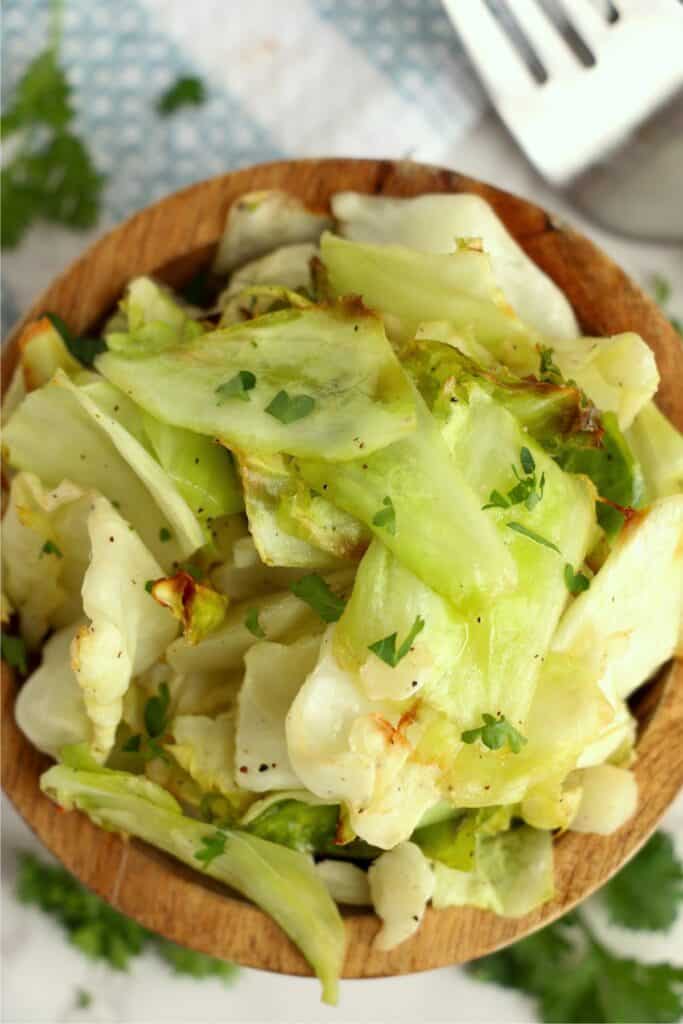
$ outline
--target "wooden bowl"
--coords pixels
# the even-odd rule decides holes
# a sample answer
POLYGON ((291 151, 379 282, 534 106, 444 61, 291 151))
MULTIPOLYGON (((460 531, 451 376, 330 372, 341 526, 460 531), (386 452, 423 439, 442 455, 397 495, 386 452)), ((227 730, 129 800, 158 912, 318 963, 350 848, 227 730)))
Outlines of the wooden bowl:
MULTIPOLYGON (((299 197, 313 208, 328 209, 330 194, 343 189, 395 196, 413 196, 430 192, 473 192, 487 200, 526 252, 568 296, 585 332, 603 336, 626 330, 639 332, 655 352, 662 380, 657 403, 683 429, 683 350, 678 336, 652 301, 603 253, 588 240, 531 203, 480 182, 446 170, 404 162, 332 159, 274 163, 245 169, 192 186, 149 207, 101 239, 51 285, 13 331, 4 361, 5 385, 16 358, 16 339, 23 324, 48 310, 56 312, 80 333, 92 328, 115 303, 130 277, 153 273, 176 285, 182 284, 209 259, 220 236, 230 204, 248 190, 281 188, 299 197)), ((178 943, 246 965, 297 975, 311 974, 308 965, 279 927, 259 909, 150 847, 97 829, 82 813, 62 814, 39 790, 39 776, 49 763, 19 732, 12 713, 16 689, 9 671, 2 665, 2 767, 4 787, 14 805, 47 847, 83 882, 119 910, 178 943)), ((467 961, 516 940, 559 916, 603 884, 648 837, 683 783, 683 667, 680 661, 667 666, 633 703, 639 724, 636 771, 640 795, 637 815, 615 834, 605 837, 567 833, 556 840, 556 899, 517 921, 474 909, 428 910, 418 934, 389 953, 379 953, 371 947, 379 922, 369 911, 344 911, 348 940, 343 976, 364 978, 408 973, 467 961)))

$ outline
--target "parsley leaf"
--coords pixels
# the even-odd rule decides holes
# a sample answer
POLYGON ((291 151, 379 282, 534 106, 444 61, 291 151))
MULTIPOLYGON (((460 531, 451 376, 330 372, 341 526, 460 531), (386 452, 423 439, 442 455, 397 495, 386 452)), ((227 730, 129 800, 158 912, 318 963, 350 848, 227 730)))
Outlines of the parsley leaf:
POLYGON ((2 138, 19 133, 18 143, 13 155, 3 168, 3 176, 0 244, 4 247, 15 247, 35 220, 43 219, 75 228, 92 227, 99 215, 104 178, 98 172, 84 143, 69 128, 75 112, 70 104, 70 87, 57 61, 56 48, 51 46, 32 61, 18 84, 13 101, 0 122, 2 138))
POLYGON ((206 89, 201 79, 195 76, 181 76, 166 90, 162 93, 157 102, 156 109, 161 116, 168 116, 184 106, 200 106, 206 101, 206 89))
POLYGON ((264 639, 266 634, 259 622, 259 611, 257 607, 252 607, 247 612, 244 622, 245 627, 249 630, 250 633, 259 639, 264 639))
POLYGON ((84 989, 81 988, 77 990, 75 1003, 78 1009, 86 1009, 90 1007, 93 1001, 93 998, 91 993, 84 989))
POLYGON ((157 949, 160 955, 171 967, 175 974, 189 975, 196 978, 219 977, 225 982, 233 982, 240 970, 232 963, 215 958, 203 953, 183 947, 164 939, 158 938, 157 943, 157 949))
POLYGON ((484 724, 480 727, 465 731, 461 735, 461 739, 467 744, 472 744, 480 739, 485 746, 493 750, 497 750, 501 748, 507 743, 512 753, 519 753, 523 746, 527 743, 527 739, 502 716, 497 718, 490 714, 484 713, 482 717, 484 724))
POLYGON ((144 588, 147 593, 151 595, 153 592, 153 588, 156 581, 152 579, 145 581, 144 588))
POLYGON ((28 671, 27 664, 27 654, 24 640, 19 636, 8 634, 3 632, 0 640, 2 659, 12 668, 17 669, 22 675, 26 675, 28 671))
POLYGON ((511 521, 506 524, 508 528, 524 536, 529 539, 554 551, 561 555, 560 549, 552 542, 543 537, 539 534, 525 527, 521 524, 517 522, 511 521))
POLYGON ((313 412, 315 405, 315 399, 307 394, 291 396, 284 390, 280 390, 266 408, 265 411, 284 424, 289 424, 307 416, 313 412))
POLYGON ((155 739, 164 734, 166 730, 168 713, 170 701, 170 691, 167 683, 163 682, 159 686, 158 695, 152 697, 147 700, 144 710, 144 720, 146 729, 149 736, 155 739))
MULTIPOLYGON (((141 953, 144 947, 152 943, 163 960, 178 974, 188 974, 198 978, 217 976, 226 980, 234 978, 238 969, 233 965, 179 946, 146 930, 135 922, 114 910, 105 902, 82 886, 64 868, 45 865, 29 853, 20 854, 17 896, 22 903, 36 905, 56 919, 66 931, 71 942, 92 958, 106 961, 113 967, 120 970, 126 969, 131 958, 141 953)), ((83 989, 76 994, 76 1005, 83 1010, 90 1005, 92 996, 83 989)))
POLYGON ((107 349, 107 345, 103 338, 95 338, 74 335, 63 319, 55 313, 49 312, 45 314, 61 337, 70 353, 85 366, 93 366, 96 356, 107 349))
POLYGON ((581 916, 574 912, 513 945, 475 962, 468 969, 476 978, 518 989, 537 999, 542 1021, 569 1024, 627 1024, 631 1022, 676 1022, 683 1008, 680 991, 683 980, 683 970, 666 964, 646 965, 617 955, 597 941, 581 916))
POLYGON ((554 350, 549 347, 540 346, 539 351, 540 360, 539 375, 539 379, 556 383, 562 381, 562 374, 558 366, 554 361, 554 350))
POLYGON ((48 539, 43 545, 41 549, 41 553, 40 558, 44 554, 48 555, 52 554, 60 558, 64 557, 62 553, 58 547, 53 541, 48 539))
POLYGON ((224 853, 227 836, 221 832, 217 831, 211 835, 201 837, 201 842, 202 846, 195 852, 194 857, 203 864, 205 870, 213 860, 224 853))
POLYGON ((308 604, 320 617, 324 621, 330 623, 338 621, 345 609, 345 601, 334 593, 324 579, 317 574, 310 574, 290 584, 290 590, 301 600, 308 604))
POLYGON ((425 621, 418 615, 405 639, 398 649, 396 649, 397 633, 393 633, 369 645, 369 650, 391 667, 395 667, 410 651, 416 638, 425 626, 425 621))
POLYGON ((215 394, 219 396, 219 404, 231 398, 237 399, 246 402, 250 401, 249 391, 255 387, 256 381, 255 375, 251 371, 241 370, 228 381, 218 386, 215 390, 215 394))
POLYGON ((159 538, 161 542, 169 542, 172 538, 172 534, 170 530, 165 527, 161 527, 159 531, 159 538))
POLYGON ((396 518, 395 509, 391 497, 385 496, 382 503, 384 507, 377 512, 371 521, 373 525, 386 529, 389 534, 395 535, 396 531, 396 518))
POLYGON ((677 860, 673 843, 670 837, 661 831, 654 834, 633 859, 601 890, 611 921, 616 924, 630 928, 656 930, 664 930, 670 927, 676 919, 679 906, 683 901, 683 865, 677 860))
POLYGON ((590 580, 586 575, 580 572, 575 572, 571 564, 566 562, 564 570, 564 578, 567 588, 571 594, 578 594, 586 590, 590 587, 590 580))
POLYGON ((483 511, 491 508, 506 508, 523 503, 530 512, 542 500, 545 484, 545 473, 541 474, 540 480, 537 480, 535 469, 536 465, 532 454, 527 447, 523 446, 520 451, 520 463, 525 476, 521 477, 516 467, 511 467, 518 482, 508 492, 507 496, 502 495, 500 491, 494 489, 490 494, 488 503, 481 507, 483 511))

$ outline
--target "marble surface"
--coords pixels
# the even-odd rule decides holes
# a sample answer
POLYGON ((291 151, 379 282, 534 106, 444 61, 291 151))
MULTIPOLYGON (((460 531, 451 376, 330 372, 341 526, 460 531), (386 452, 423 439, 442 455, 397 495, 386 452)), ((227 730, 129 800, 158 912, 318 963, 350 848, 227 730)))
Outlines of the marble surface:
MULTIPOLYGON (((138 958, 127 975, 92 963, 67 944, 59 928, 37 910, 17 905, 13 895, 17 851, 41 847, 5 800, 2 824, 2 1020, 7 1024, 73 1022, 120 1022, 124 1024, 155 1024, 159 1022, 279 1021, 286 1022, 416 1022, 533 1022, 532 1003, 518 994, 475 982, 455 967, 396 979, 344 982, 339 1009, 332 1010, 319 1004, 319 988, 313 980, 282 977, 245 968, 230 988, 215 980, 197 981, 176 977, 151 953, 138 958), (80 987, 95 997, 89 1010, 76 1010, 75 997, 80 987)), ((478 176, 533 199, 571 219, 590 234, 643 284, 655 273, 663 273, 675 286, 671 311, 683 316, 683 253, 680 249, 622 241, 594 228, 574 213, 535 176, 496 120, 489 113, 454 140, 433 130, 413 146, 411 131, 402 134, 387 123, 386 139, 374 128, 363 137, 356 133, 325 142, 326 135, 288 147, 292 155, 306 155, 309 151, 402 156, 439 162, 478 176)), ((51 240, 58 240, 60 266, 84 247, 84 239, 44 229, 34 234, 8 262, 15 303, 20 307, 54 275, 56 269, 51 240)), ((652 962, 664 959, 683 964, 683 919, 666 935, 641 934, 608 928, 594 903, 588 908, 597 928, 622 952, 652 962)), ((664 821, 683 856, 683 797, 679 799, 664 821)), ((156 8, 161 0, 145 0, 149 8, 156 8)), ((199 2, 202 12, 211 4, 199 2)), ((263 5, 257 0, 249 9, 263 5)))

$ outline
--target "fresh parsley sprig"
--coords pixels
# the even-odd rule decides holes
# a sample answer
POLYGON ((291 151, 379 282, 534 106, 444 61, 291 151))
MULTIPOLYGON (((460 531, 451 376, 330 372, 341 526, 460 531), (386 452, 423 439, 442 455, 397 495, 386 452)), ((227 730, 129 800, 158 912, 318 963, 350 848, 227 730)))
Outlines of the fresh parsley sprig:
POLYGON ((392 500, 390 496, 385 496, 382 503, 383 507, 375 514, 372 520, 373 525, 386 530, 393 537, 396 533, 396 512, 392 500))
POLYGON ((324 622, 333 623, 340 619, 345 607, 345 601, 333 592, 325 580, 317 574, 309 574, 290 584, 290 590, 301 600, 308 604, 320 617, 324 622))
POLYGON ((520 462, 524 475, 521 476, 516 466, 510 466, 518 482, 504 495, 495 488, 490 494, 488 503, 481 507, 484 511, 490 508, 499 508, 506 509, 521 503, 531 512, 542 499, 545 486, 545 473, 541 473, 540 479, 537 479, 535 461, 529 447, 523 446, 520 451, 520 462))
POLYGON ((519 753, 528 740, 503 716, 494 716, 485 712, 482 716, 483 725, 463 732, 460 739, 467 744, 472 744, 479 740, 487 747, 492 750, 501 749, 506 743, 513 753, 519 753))
MULTIPOLYGON (((569 1024, 627 1024, 631 1022, 676 1022, 683 1012, 683 969, 664 963, 650 965, 620 956, 597 939, 582 913, 575 911, 511 946, 474 962, 467 970, 477 979, 517 989, 535 998, 541 1021, 569 1024)), ((669 927, 675 919, 683 897, 683 868, 676 858, 671 840, 664 833, 657 833, 622 871, 603 888, 598 896, 604 903, 613 922, 629 928, 659 930, 669 927)))
POLYGON ((369 645, 368 649, 393 669, 410 651, 415 640, 425 626, 425 620, 418 615, 402 644, 397 648, 397 633, 395 632, 369 645))
POLYGON ((157 112, 162 116, 167 117, 185 106, 201 106, 206 100, 206 89, 202 80, 196 76, 179 76, 160 96, 156 105, 157 112))

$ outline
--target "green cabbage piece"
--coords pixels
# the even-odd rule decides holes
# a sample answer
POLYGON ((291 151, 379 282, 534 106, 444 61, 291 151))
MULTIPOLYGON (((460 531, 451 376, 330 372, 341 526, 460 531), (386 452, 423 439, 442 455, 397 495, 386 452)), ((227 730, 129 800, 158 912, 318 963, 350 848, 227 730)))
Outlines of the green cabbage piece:
MULTIPOLYGON (((267 454, 239 453, 237 459, 250 532, 260 559, 265 565, 325 570, 340 566, 340 558, 329 550, 330 544, 324 549, 310 542, 303 528, 298 529, 293 517, 286 523, 281 511, 284 502, 292 495, 296 495, 297 479, 286 457, 280 454, 267 454)), ((334 506, 327 502, 322 517, 335 515, 334 506)))
POLYGON ((336 1003, 339 977, 345 950, 345 929, 337 908, 308 858, 295 851, 244 832, 228 831, 217 832, 216 828, 183 815, 177 802, 164 790, 150 781, 125 773, 99 769, 86 761, 83 767, 54 766, 41 777, 41 789, 64 808, 84 811, 96 824, 148 841, 196 870, 201 866, 197 856, 210 843, 223 842, 223 851, 204 865, 206 874, 238 891, 266 911, 283 929, 306 957, 321 981, 324 1002, 336 1003))
POLYGON ((320 636, 311 636, 286 645, 263 640, 253 645, 244 656, 245 671, 244 680, 239 692, 237 702, 235 743, 237 768, 235 777, 244 789, 262 793, 274 789, 299 788, 300 783, 290 764, 285 733, 285 719, 293 700, 304 681, 316 664, 320 646, 320 636))
MULTIPOLYGON (((312 608, 289 591, 259 595, 233 605, 228 609, 223 626, 194 646, 182 637, 173 642, 167 653, 168 664, 181 675, 193 672, 229 672, 243 669, 244 654, 261 639, 248 628, 247 621, 250 611, 256 609, 260 626, 267 640, 288 644, 301 637, 322 634, 325 624, 312 608)), ((345 571, 325 577, 334 593, 343 593, 349 586, 351 573, 345 571)))
POLYGON ((307 854, 314 853, 322 853, 333 847, 339 816, 339 806, 318 802, 314 804, 300 800, 283 798, 278 794, 270 804, 244 826, 249 833, 307 854))
POLYGON ((683 436, 658 408, 654 403, 650 402, 643 407, 626 434, 629 443, 640 463, 645 480, 646 497, 650 502, 660 498, 683 492, 683 436))
POLYGON ((416 392, 417 430, 408 437, 361 459, 334 465, 322 460, 299 460, 298 465, 302 475, 311 487, 366 524, 404 565, 435 590, 447 597, 457 606, 476 594, 497 595, 516 583, 514 564, 502 538, 463 477, 463 470, 453 463, 436 423, 416 392), (377 516, 389 498, 395 514, 393 531, 375 522, 377 516))
MULTIPOLYGON (((117 417, 126 409, 126 419, 117 423, 118 449, 109 433, 102 428, 103 422, 111 420, 113 409, 100 408, 104 390, 112 391, 104 380, 87 385, 84 392, 73 386, 66 376, 58 373, 50 384, 28 394, 3 431, 10 464, 15 468, 35 473, 46 487, 56 487, 65 479, 82 488, 96 490, 108 498, 139 533, 142 540, 163 567, 168 567, 187 550, 173 534, 169 521, 136 470, 143 461, 147 469, 153 460, 137 436, 128 430, 135 418, 128 410, 136 408, 124 396, 117 417)), ((177 506, 184 503, 160 467, 155 463, 157 471, 152 473, 160 486, 164 486, 158 475, 165 477, 165 491, 169 505, 177 506)), ((196 522, 197 536, 200 544, 205 542, 200 524, 196 522)))
POLYGON ((528 256, 513 238, 488 203, 479 196, 466 194, 429 194, 411 198, 399 198, 342 191, 331 198, 332 210, 343 236, 355 242, 378 244, 395 244, 430 253, 452 253, 458 238, 479 238, 491 260, 494 276, 509 302, 521 318, 548 337, 572 339, 578 335, 578 325, 566 296, 528 256))
POLYGON ((554 894, 552 832, 520 826, 493 836, 484 836, 477 838, 474 871, 466 872, 451 868, 438 861, 434 862, 435 885, 432 900, 434 907, 441 909, 446 907, 468 905, 490 910, 505 917, 520 917, 552 898, 554 894))
POLYGON ((119 311, 105 329, 105 339, 110 350, 125 352, 131 358, 142 357, 182 342, 190 341, 203 333, 205 328, 196 320, 201 311, 183 303, 168 288, 148 277, 142 276, 133 279, 129 284, 124 297, 119 304, 119 311))
POLYGON ((72 664, 84 696, 86 711, 92 723, 91 751, 99 760, 104 760, 114 745, 117 726, 122 718, 123 698, 133 677, 145 671, 158 660, 176 635, 177 627, 172 617, 147 594, 145 583, 161 574, 160 567, 135 532, 103 496, 93 500, 88 522, 91 550, 91 559, 83 581, 83 609, 91 624, 78 630, 72 645, 72 664))
POLYGON ((210 332, 192 341, 137 360, 115 351, 101 354, 96 367, 157 419, 217 438, 233 451, 282 452, 306 456, 324 455, 331 460, 347 460, 384 446, 411 432, 415 425, 414 401, 409 383, 384 334, 381 320, 351 301, 331 308, 288 309, 228 328, 210 332), (287 423, 265 410, 282 391, 292 398, 306 397, 314 403, 306 414, 287 423), (244 372, 253 375, 255 386, 238 397, 222 396, 216 391, 244 372))
POLYGON ((146 435, 157 459, 200 522, 204 523, 222 516, 234 515, 244 507, 240 485, 230 453, 203 435, 164 423, 143 412, 142 419, 146 435))
MULTIPOLYGON (((563 380, 543 380, 516 377, 503 367, 484 368, 450 345, 434 341, 417 341, 411 347, 406 360, 406 365, 437 419, 449 419, 453 403, 468 403, 472 390, 484 391, 515 416, 520 423, 553 457, 568 472, 584 474, 592 480, 600 496, 620 505, 636 507, 642 503, 644 488, 641 469, 619 427, 614 413, 600 413, 587 401, 578 387, 563 380)), ((597 509, 599 522, 612 537, 617 533, 624 520, 618 510, 603 503, 597 509)))
POLYGON ((499 360, 522 374, 533 372, 538 363, 537 345, 540 338, 520 320, 505 302, 493 274, 489 257, 476 246, 461 243, 455 252, 446 255, 426 253, 396 245, 383 246, 353 243, 325 232, 321 242, 321 253, 333 295, 360 295, 367 306, 400 318, 402 339, 412 338, 421 321, 446 320, 467 335, 472 335, 499 360))
POLYGON ((621 533, 608 557, 591 582, 590 589, 579 595, 563 616, 553 640, 553 648, 582 658, 590 653, 601 658, 601 685, 606 693, 616 698, 626 698, 679 650, 683 631, 683 495, 674 495, 661 499, 633 517, 621 533))
POLYGON ((36 748, 56 759, 64 746, 87 741, 90 734, 90 724, 86 711, 82 693, 71 665, 70 648, 77 627, 73 623, 53 634, 44 645, 40 666, 30 675, 19 691, 14 707, 14 713, 17 724, 24 734, 36 748))
POLYGON ((412 841, 420 847, 425 856, 460 871, 469 872, 474 871, 478 839, 485 836, 490 836, 509 829, 514 807, 491 807, 476 811, 458 812, 456 816, 430 825, 420 827, 413 834, 412 841))
POLYGON ((3 522, 2 569, 4 590, 13 608, 19 616, 21 634, 29 649, 35 649, 51 627, 61 627, 73 622, 82 616, 81 588, 89 557, 87 522, 93 495, 66 481, 48 493, 34 473, 19 472, 12 480, 3 522))
POLYGON ((238 269, 231 275, 229 286, 219 295, 218 304, 221 311, 220 326, 226 326, 235 322, 261 315, 269 310, 273 301, 266 295, 252 295, 246 302, 242 296, 245 288, 256 285, 277 285, 302 294, 312 293, 311 261, 318 253, 316 246, 309 242, 281 246, 255 260, 251 261, 238 269))
POLYGON ((59 333, 48 317, 26 326, 19 339, 21 371, 27 390, 33 390, 46 384, 60 368, 70 376, 75 376, 83 372, 83 365, 71 355, 59 333))
POLYGON ((205 715, 177 715, 173 720, 169 730, 173 738, 173 743, 165 744, 165 749, 171 753, 181 766, 196 782, 203 792, 216 792, 226 798, 230 807, 236 816, 245 810, 252 801, 251 795, 238 787, 235 781, 235 723, 234 712, 228 710, 212 718, 205 715))
POLYGON ((331 225, 331 219, 326 215, 310 210, 296 197, 280 190, 261 190, 242 195, 230 206, 224 231, 218 246, 213 268, 216 273, 225 273, 278 247, 297 243, 316 242, 325 228, 331 225))

